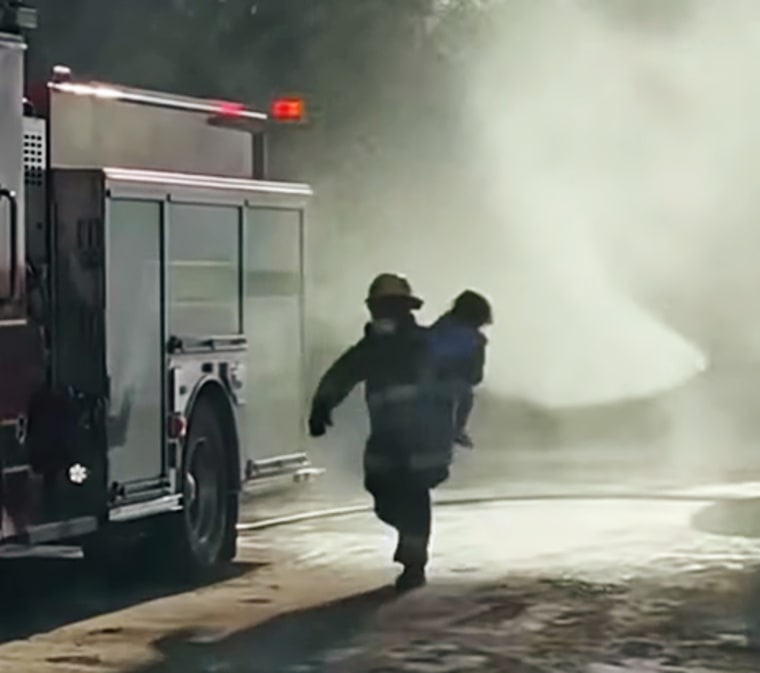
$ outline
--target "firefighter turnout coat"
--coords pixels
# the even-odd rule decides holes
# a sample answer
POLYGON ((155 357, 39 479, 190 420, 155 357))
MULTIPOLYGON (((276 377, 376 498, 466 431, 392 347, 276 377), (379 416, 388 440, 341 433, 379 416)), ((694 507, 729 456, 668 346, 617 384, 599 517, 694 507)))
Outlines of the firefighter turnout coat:
POLYGON ((364 466, 367 474, 404 469, 415 471, 432 471, 447 470, 451 462, 454 436, 454 402, 449 387, 439 384, 430 361, 429 330, 417 324, 413 316, 409 315, 389 330, 382 329, 372 322, 367 325, 362 339, 346 351, 328 370, 322 378, 313 399, 310 425, 329 425, 331 411, 338 406, 358 383, 365 383, 365 398, 370 418, 370 433, 365 447, 364 466))

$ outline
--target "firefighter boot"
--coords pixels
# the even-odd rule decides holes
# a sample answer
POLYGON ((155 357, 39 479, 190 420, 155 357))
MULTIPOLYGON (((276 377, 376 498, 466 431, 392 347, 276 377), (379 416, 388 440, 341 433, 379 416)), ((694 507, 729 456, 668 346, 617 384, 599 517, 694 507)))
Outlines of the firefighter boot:
POLYGON ((405 565, 417 563, 421 562, 423 566, 427 563, 427 539, 423 537, 410 535, 399 532, 397 546, 394 553, 393 561, 405 565))
POLYGON ((396 580, 395 587, 398 592, 406 592, 424 586, 426 582, 425 567, 427 563, 427 541, 424 537, 400 536, 399 545, 393 559, 403 564, 404 570, 396 580))
POLYGON ((407 565, 402 572, 397 578, 395 584, 395 588, 398 593, 404 593, 422 587, 426 584, 426 580, 425 567, 421 565, 407 565))

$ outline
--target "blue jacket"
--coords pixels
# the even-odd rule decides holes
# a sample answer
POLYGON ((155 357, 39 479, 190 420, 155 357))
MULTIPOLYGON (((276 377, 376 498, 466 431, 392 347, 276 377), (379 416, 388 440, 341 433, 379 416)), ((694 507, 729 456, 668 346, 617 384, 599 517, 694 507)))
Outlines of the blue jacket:
POLYGON ((439 376, 445 380, 453 380, 473 386, 477 385, 482 382, 484 376, 486 339, 484 335, 476 328, 458 321, 451 313, 446 313, 429 329, 429 349, 439 376))
POLYGON ((365 469, 370 472, 401 468, 420 470, 447 468, 451 462, 454 434, 453 399, 436 385, 430 370, 429 329, 418 325, 412 315, 390 332, 380 331, 371 323, 366 326, 363 338, 345 352, 328 370, 320 381, 312 403, 312 415, 328 415, 358 383, 365 383, 365 397, 370 419, 370 432, 365 449, 365 469))

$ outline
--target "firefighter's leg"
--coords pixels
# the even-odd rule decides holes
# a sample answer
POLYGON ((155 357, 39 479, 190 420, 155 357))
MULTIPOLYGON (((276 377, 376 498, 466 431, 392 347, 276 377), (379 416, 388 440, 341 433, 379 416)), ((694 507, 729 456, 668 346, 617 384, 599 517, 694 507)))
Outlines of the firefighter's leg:
POLYGON ((375 515, 383 522, 397 529, 399 528, 399 521, 403 511, 403 504, 400 500, 398 477, 392 472, 368 472, 365 476, 365 489, 373 496, 375 515))
POLYGON ((424 585, 426 580, 425 570, 428 560, 428 548, 431 530, 431 505, 430 492, 427 484, 413 473, 408 475, 404 482, 402 515, 399 524, 399 544, 395 559, 404 565, 404 570, 395 583, 398 590, 405 591, 424 585))
POLYGON ((427 487, 413 478, 408 478, 405 482, 405 488, 399 495, 399 506, 400 510, 398 524, 401 541, 397 555, 399 561, 405 565, 426 565, 428 558, 427 550, 431 531, 431 504, 430 493, 427 487))
POLYGON ((414 491, 410 489, 410 480, 407 471, 395 470, 391 472, 368 473, 365 477, 365 487, 374 498, 374 508, 376 515, 380 520, 396 529, 398 536, 398 541, 393 560, 406 565, 421 557, 420 549, 426 549, 429 532, 429 519, 426 526, 424 519, 424 510, 412 495, 414 491), (422 512, 422 523, 418 521, 422 512))
MULTIPOLYGON (((380 520, 396 529, 398 537, 397 545, 393 558, 395 562, 403 563, 406 567, 409 560, 410 546, 415 544, 422 545, 426 549, 426 539, 419 541, 410 536, 408 523, 410 519, 408 511, 416 505, 408 500, 407 480, 404 472, 395 471, 391 473, 382 473, 378 474, 368 473, 365 477, 365 488, 370 492, 374 499, 374 509, 377 516, 380 520)), ((424 563, 423 566, 422 564, 424 579, 424 563)))
POLYGON ((400 525, 399 545, 395 559, 404 565, 404 570, 396 582, 397 589, 405 591, 424 585, 426 581, 425 570, 429 556, 428 552, 432 523, 431 490, 445 481, 449 475, 448 466, 433 469, 409 472, 404 482, 403 514, 400 525))

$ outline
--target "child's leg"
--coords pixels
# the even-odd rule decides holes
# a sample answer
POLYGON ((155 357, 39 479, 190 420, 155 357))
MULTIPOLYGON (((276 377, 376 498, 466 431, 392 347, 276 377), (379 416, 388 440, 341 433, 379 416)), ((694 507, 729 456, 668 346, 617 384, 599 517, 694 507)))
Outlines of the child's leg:
POLYGON ((466 430, 467 424, 474 405, 474 393, 472 388, 469 386, 461 390, 456 407, 455 418, 455 425, 457 433, 461 433, 466 430))
POLYGON ((472 388, 468 386, 462 388, 457 401, 455 411, 455 443, 466 448, 473 448, 474 445, 466 430, 468 420, 474 404, 474 394, 472 388))

